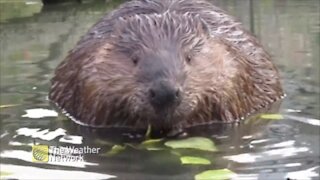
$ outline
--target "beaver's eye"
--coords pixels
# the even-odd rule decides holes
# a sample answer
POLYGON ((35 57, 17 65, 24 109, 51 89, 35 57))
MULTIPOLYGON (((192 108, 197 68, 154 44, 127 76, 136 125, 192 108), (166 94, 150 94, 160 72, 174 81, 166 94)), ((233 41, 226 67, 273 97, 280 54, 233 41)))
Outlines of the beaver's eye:
POLYGON ((189 63, 190 63, 192 59, 191 55, 187 55, 185 58, 186 62, 189 63))
POLYGON ((139 58, 135 56, 133 58, 132 56, 132 60, 135 66, 136 65, 137 65, 139 61, 139 58))

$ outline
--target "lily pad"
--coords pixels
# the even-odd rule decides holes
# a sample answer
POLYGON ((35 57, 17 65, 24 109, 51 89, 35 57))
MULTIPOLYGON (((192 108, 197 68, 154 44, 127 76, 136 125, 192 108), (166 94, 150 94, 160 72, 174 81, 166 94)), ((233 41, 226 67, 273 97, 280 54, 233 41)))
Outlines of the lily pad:
POLYGON ((195 180, 226 180, 231 178, 235 176, 236 174, 228 169, 219 169, 217 170, 210 170, 202 172, 196 175, 195 176, 195 180))
POLYGON ((180 158, 182 164, 194 164, 207 165, 211 164, 211 161, 207 159, 199 157, 189 156, 184 156, 180 158))
POLYGON ((183 148, 195 149, 199 150, 215 152, 217 149, 215 146, 213 141, 207 138, 201 137, 190 137, 190 138, 179 140, 173 140, 165 142, 165 145, 174 149, 183 148))
POLYGON ((119 153, 120 152, 126 149, 126 146, 116 145, 114 145, 111 149, 111 150, 107 152, 102 156, 112 156, 119 153))
POLYGON ((260 118, 263 119, 278 120, 284 119, 283 115, 279 114, 264 114, 260 115, 260 118))

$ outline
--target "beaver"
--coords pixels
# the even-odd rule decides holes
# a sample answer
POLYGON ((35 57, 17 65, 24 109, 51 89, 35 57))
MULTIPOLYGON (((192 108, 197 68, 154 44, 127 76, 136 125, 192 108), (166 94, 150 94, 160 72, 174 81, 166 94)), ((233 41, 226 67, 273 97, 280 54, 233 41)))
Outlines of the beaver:
POLYGON ((272 61, 270 56, 254 36, 247 31, 239 22, 219 8, 204 0, 134 0, 125 3, 115 10, 103 17, 84 35, 57 68, 53 77, 49 98, 72 119, 79 124, 94 127, 145 129, 151 126, 153 130, 163 130, 180 129, 216 122, 224 122, 229 123, 238 122, 261 109, 269 106, 284 96, 278 71, 272 61))

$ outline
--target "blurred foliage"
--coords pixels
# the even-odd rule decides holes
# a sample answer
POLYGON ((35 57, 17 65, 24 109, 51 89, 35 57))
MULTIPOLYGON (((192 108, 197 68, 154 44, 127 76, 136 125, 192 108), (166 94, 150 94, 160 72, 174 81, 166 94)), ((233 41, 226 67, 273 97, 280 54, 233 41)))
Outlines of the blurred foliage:
MULTIPOLYGON (((41 12, 43 8, 49 7, 52 5, 46 5, 44 6, 41 0, 0 0, 0 23, 6 22, 9 20, 13 19, 26 17, 30 17, 41 12)), ((119 5, 120 4, 126 1, 127 0, 82 0, 80 4, 77 0, 72 1, 72 0, 69 1, 64 0, 60 3, 65 7, 60 9, 64 11, 67 9, 68 11, 70 8, 74 8, 76 5, 78 10, 85 10, 83 9, 89 10, 91 9, 95 11, 100 10, 109 10, 113 9, 119 5), (66 6, 69 2, 72 6, 66 6)))
POLYGON ((40 0, 35 1, 19 0, 0 0, 0 22, 5 22, 10 19, 16 18, 33 16, 35 14, 41 12, 42 6, 43 6, 40 0))

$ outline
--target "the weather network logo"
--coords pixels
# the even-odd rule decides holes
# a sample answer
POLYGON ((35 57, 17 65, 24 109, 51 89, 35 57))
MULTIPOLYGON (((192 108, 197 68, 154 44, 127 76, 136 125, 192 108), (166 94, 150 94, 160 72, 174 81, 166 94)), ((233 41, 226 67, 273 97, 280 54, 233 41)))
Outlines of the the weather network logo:
POLYGON ((56 162, 83 162, 84 160, 84 155, 87 154, 98 154, 101 149, 101 148, 92 147, 86 146, 81 147, 69 146, 57 146, 39 145, 35 145, 33 146, 32 147, 32 161, 35 162, 41 163, 56 162))
POLYGON ((32 146, 32 161, 35 162, 48 162, 49 160, 49 146, 45 145, 36 145, 32 146))

